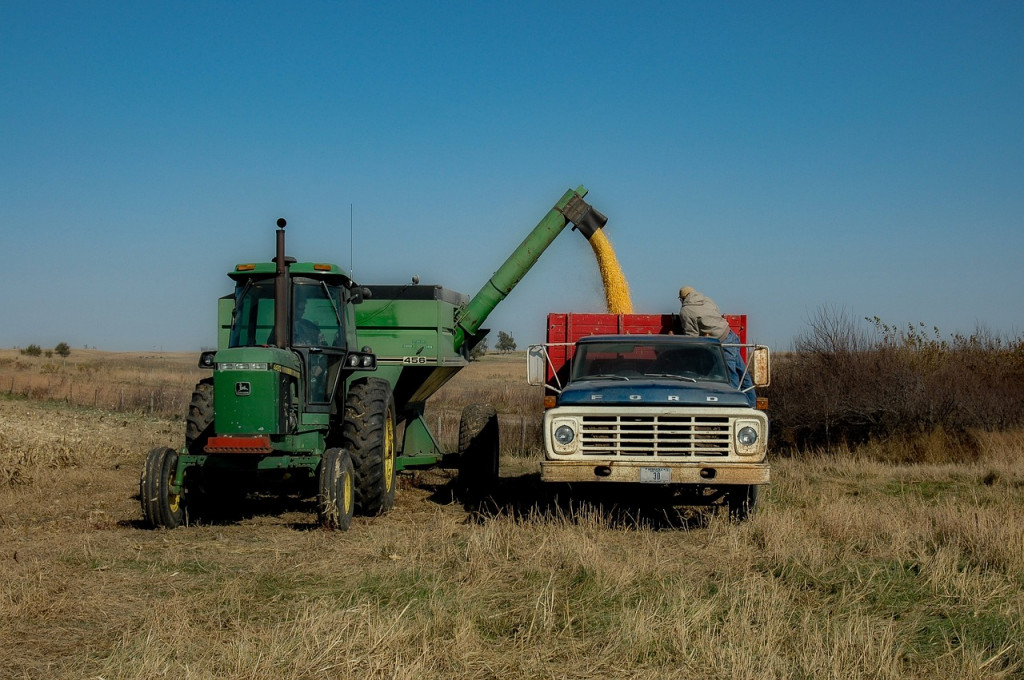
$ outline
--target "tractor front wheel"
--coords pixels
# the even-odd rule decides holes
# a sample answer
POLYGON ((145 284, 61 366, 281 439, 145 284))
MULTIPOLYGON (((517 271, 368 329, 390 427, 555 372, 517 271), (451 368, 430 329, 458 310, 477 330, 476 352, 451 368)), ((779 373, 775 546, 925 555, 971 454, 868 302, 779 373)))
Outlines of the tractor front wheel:
POLYGON ((351 455, 354 466, 355 496, 355 511, 364 515, 377 515, 386 512, 394 505, 397 467, 395 433, 395 405, 390 386, 386 380, 370 378, 354 382, 350 387, 345 404, 345 418, 343 427, 344 445, 351 455))
POLYGON ((322 458, 319 479, 318 512, 318 521, 323 528, 345 531, 349 529, 354 510, 355 499, 354 486, 354 467, 349 453, 343 449, 331 448, 326 451, 322 458))
POLYGON ((172 491, 178 460, 177 453, 172 449, 165 447, 159 447, 149 451, 140 481, 140 497, 144 521, 152 528, 175 528, 181 524, 184 518, 184 503, 180 493, 172 491))

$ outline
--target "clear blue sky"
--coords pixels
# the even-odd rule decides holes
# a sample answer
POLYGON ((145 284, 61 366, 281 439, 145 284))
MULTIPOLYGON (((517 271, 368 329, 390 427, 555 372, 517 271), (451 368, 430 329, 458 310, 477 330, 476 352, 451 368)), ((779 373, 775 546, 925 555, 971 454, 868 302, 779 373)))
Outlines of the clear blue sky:
MULTIPOLYGON (((215 343, 215 299, 231 290, 225 273, 238 262, 271 258, 275 219, 289 220, 289 255, 350 265, 360 283, 406 282, 413 275, 472 295, 567 188, 585 184, 591 203, 610 218, 606 232, 616 248, 638 311, 675 312, 677 287, 690 284, 716 299, 723 311, 749 314, 753 339, 785 349, 823 305, 896 323, 925 322, 949 333, 983 326, 1006 335, 1024 332, 1024 2, 515 2, 192 2, 22 2, 0 1, 0 346, 69 344, 115 350, 195 350, 215 343), (350 207, 354 220, 354 252, 350 253, 350 207)), ((604 301, 593 254, 582 238, 566 231, 486 324, 512 333, 521 346, 541 340, 546 311, 600 311, 604 301)))

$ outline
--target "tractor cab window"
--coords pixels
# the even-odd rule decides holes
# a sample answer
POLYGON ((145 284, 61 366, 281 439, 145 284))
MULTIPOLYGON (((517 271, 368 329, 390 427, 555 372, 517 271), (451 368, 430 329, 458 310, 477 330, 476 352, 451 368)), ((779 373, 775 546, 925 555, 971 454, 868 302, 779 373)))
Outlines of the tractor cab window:
POLYGON ((248 279, 238 284, 235 293, 235 307, 229 342, 230 347, 264 346, 272 343, 273 335, 275 298, 273 277, 262 279, 248 279))
POLYGON ((339 347, 344 345, 343 316, 343 299, 341 287, 329 285, 321 281, 297 277, 293 281, 293 301, 292 344, 296 346, 315 347, 339 347))
POLYGON ((313 279, 296 276, 293 281, 292 316, 292 345, 304 356, 308 378, 308 399, 310 403, 323 404, 331 402, 345 356, 344 309, 343 288, 313 279))

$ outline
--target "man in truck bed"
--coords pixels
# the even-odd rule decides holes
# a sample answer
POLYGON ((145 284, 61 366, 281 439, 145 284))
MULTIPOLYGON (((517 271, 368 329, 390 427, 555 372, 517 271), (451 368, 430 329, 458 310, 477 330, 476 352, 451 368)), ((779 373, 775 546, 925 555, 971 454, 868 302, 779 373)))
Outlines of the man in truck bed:
MULTIPOLYGON (((730 382, 736 387, 744 390, 752 386, 752 381, 739 351, 740 338, 734 333, 713 300, 688 285, 679 290, 679 299, 681 304, 680 319, 684 335, 716 338, 723 343, 723 348, 730 371, 730 382)), ((752 406, 757 401, 754 391, 750 390, 747 395, 752 406)))

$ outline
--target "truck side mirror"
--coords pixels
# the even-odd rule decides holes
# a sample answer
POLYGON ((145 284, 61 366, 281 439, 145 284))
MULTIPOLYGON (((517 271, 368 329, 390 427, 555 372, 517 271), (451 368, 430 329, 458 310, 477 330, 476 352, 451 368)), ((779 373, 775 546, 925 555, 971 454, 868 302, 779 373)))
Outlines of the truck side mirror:
POLYGON ((767 387, 770 383, 770 351, 768 347, 762 346, 754 347, 751 364, 751 374, 754 385, 756 388, 767 387))
POLYGON ((532 345, 528 347, 527 356, 527 381, 530 386, 541 386, 546 383, 547 367, 547 354, 544 345, 532 345))

